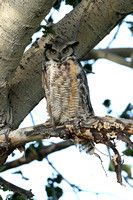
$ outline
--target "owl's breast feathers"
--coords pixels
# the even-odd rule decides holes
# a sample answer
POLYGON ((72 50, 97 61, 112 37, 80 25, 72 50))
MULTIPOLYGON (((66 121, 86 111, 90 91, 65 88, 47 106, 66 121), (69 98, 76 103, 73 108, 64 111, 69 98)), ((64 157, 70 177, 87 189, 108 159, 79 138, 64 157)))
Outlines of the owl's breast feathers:
POLYGON ((87 115, 93 114, 93 111, 89 97, 89 90, 87 82, 86 76, 79 61, 78 61, 74 56, 60 64, 52 61, 51 63, 46 63, 49 65, 47 65, 42 77, 43 85, 45 91, 47 102, 47 107, 52 123, 55 124, 63 123, 75 117, 86 114, 87 115))

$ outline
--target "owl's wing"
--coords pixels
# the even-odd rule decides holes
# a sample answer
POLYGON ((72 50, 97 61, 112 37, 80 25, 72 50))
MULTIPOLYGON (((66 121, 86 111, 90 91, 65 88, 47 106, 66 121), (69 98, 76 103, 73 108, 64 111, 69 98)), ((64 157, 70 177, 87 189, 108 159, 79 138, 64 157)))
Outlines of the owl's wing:
POLYGON ((80 96, 82 103, 82 105, 89 115, 94 115, 94 111, 92 106, 90 98, 90 94, 88 84, 87 78, 85 73, 80 62, 79 62, 81 70, 77 77, 79 84, 80 96))
MULTIPOLYGON (((85 73, 80 62, 78 61, 80 68, 81 69, 77 77, 79 85, 80 99, 83 107, 86 112, 85 114, 87 113, 90 117, 90 115, 94 115, 94 113, 90 98, 89 88, 87 78, 85 73)), ((82 141, 80 141, 82 142, 78 143, 78 146, 80 151, 86 151, 84 152, 91 154, 89 155, 93 155, 95 150, 95 143, 94 145, 93 141, 88 140, 84 140, 82 141)))
POLYGON ((43 60, 42 67, 42 87, 44 90, 44 96, 46 99, 46 93, 47 85, 46 72, 46 68, 45 63, 43 60))
POLYGON ((42 87, 44 90, 44 96, 46 99, 45 89, 44 84, 45 86, 45 82, 44 73, 42 71, 42 87))

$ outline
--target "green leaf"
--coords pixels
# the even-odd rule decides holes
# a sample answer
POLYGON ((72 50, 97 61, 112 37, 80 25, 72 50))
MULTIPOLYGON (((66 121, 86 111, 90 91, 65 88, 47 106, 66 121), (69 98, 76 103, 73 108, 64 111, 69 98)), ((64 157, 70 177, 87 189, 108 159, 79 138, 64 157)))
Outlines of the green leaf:
POLYGON ((107 99, 103 102, 103 104, 106 108, 107 110, 107 114, 109 114, 113 111, 109 108, 111 104, 111 100, 107 99))
POLYGON ((80 0, 66 0, 66 5, 70 5, 74 7, 75 7, 82 1, 80 0))
POLYGON ((1 186, 0 184, 0 190, 6 191, 10 190, 8 186, 4 185, 6 186, 1 186))
POLYGON ((57 176, 58 177, 54 179, 55 182, 60 183, 61 183, 61 182, 63 178, 59 173, 57 176))
POLYGON ((3 186, 3 191, 8 191, 9 189, 9 187, 7 186, 3 186))
POLYGON ((2 196, 0 194, 0 200, 3 200, 2 196))
POLYGON ((0 166, 0 172, 4 170, 6 167, 7 166, 0 166))
POLYGON ((110 99, 106 99, 103 103, 104 106, 108 108, 109 108, 111 104, 111 100, 110 99))
POLYGON ((111 160, 109 164, 109 171, 110 171, 114 172, 115 170, 115 166, 113 160, 111 160))
POLYGON ((87 74, 90 73, 92 73, 92 64, 87 63, 87 65, 86 63, 83 67, 87 74))
POLYGON ((44 35, 42 36, 44 37, 48 36, 46 35, 50 33, 54 35, 55 35, 55 31, 50 27, 43 25, 42 24, 42 28, 43 28, 46 30, 42 31, 44 35))
POLYGON ((122 170, 126 172, 128 176, 127 177, 131 179, 132 177, 131 169, 131 165, 125 164, 122 165, 122 170))
POLYGON ((58 199, 62 196, 63 192, 62 188, 61 188, 57 186, 56 188, 55 186, 56 195, 58 199))
POLYGON ((51 15, 48 20, 48 22, 53 23, 53 19, 51 15))
POLYGON ((25 198, 19 194, 17 193, 12 194, 14 195, 7 196, 6 200, 27 200, 29 199, 25 198))
POLYGON ((53 180, 52 178, 49 178, 47 179, 48 185, 52 185, 54 181, 53 180))
POLYGON ((45 31, 48 33, 55 34, 55 31, 50 27, 45 26, 45 31))
POLYGON ((49 197, 52 197, 53 193, 53 188, 51 187, 46 186, 45 189, 47 193, 48 198, 49 197))
POLYGON ((40 30, 42 27, 42 25, 39 25, 36 30, 35 32, 41 31, 40 30))
POLYGON ((129 119, 133 117, 133 106, 130 102, 120 116, 120 118, 122 118, 129 119))
POLYGON ((63 0, 57 0, 53 6, 57 11, 60 7, 61 3, 61 1, 63 0))
POLYGON ((14 151, 11 155, 13 158, 15 155, 14 151))
POLYGON ((51 200, 58 199, 62 196, 63 192, 62 188, 61 188, 58 186, 57 185, 58 184, 62 181, 63 178, 59 173, 56 177, 50 178, 47 179, 47 183, 48 183, 46 187, 45 185, 45 189, 47 193, 48 198, 49 196, 48 200, 51 200), (56 183, 56 186, 55 185, 56 183))
POLYGON ((133 151, 129 146, 124 152, 123 150, 123 154, 127 156, 132 156, 133 158, 133 151))

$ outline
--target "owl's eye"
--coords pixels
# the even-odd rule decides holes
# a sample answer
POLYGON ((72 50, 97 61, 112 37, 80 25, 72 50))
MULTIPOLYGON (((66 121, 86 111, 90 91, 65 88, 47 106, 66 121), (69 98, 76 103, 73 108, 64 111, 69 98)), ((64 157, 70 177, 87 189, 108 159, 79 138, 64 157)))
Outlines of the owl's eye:
POLYGON ((56 52, 56 50, 52 49, 49 51, 51 52, 49 53, 54 55, 56 52))
POLYGON ((62 50, 62 51, 64 54, 69 52, 69 47, 67 47, 62 50))

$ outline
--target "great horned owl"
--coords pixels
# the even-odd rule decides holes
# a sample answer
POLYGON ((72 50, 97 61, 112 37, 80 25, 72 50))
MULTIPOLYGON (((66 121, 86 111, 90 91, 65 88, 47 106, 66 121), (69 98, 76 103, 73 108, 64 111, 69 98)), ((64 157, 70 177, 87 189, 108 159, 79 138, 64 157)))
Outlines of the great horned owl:
MULTIPOLYGON (((43 65, 42 79, 43 89, 44 87, 47 103, 47 109, 50 116, 52 126, 53 125, 62 124, 73 119, 78 118, 82 116, 89 116, 94 114, 90 99, 89 90, 86 75, 75 53, 75 47, 79 43, 75 41, 66 41, 59 37, 54 38, 50 42, 45 45, 43 65)), ((89 142, 82 142, 81 145, 85 150, 91 154, 94 152, 94 145, 90 142, 92 145, 89 144, 89 142)))

